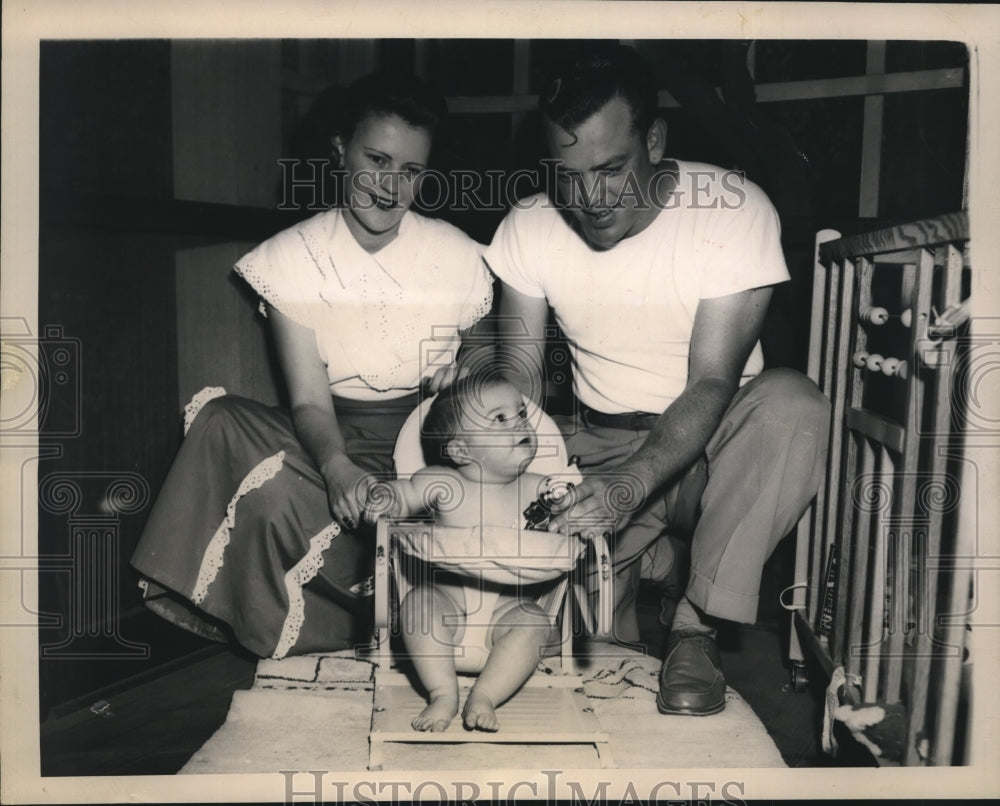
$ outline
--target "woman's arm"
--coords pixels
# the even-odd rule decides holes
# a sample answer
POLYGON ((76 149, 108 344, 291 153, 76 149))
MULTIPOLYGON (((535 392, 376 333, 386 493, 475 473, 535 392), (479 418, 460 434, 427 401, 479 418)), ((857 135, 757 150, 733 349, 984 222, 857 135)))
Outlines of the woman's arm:
POLYGON ((347 457, 345 444, 332 402, 326 370, 317 348, 313 331, 295 322, 271 306, 267 306, 268 317, 291 402, 291 414, 297 436, 318 467, 327 487, 331 513, 348 528, 353 528, 360 520, 368 488, 376 480, 347 457))

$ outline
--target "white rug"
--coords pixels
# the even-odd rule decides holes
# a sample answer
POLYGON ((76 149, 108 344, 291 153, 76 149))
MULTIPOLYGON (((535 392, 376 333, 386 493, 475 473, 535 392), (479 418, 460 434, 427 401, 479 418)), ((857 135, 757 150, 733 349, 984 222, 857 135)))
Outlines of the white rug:
MULTIPOLYGON (((180 771, 185 774, 266 773, 289 770, 365 771, 368 759, 368 739, 373 701, 373 666, 348 652, 260 661, 252 689, 235 692, 226 722, 180 771)), ((660 661, 613 646, 601 645, 601 655, 588 657, 580 666, 585 690, 603 730, 609 734, 612 755, 618 768, 766 768, 785 767, 779 751, 747 703, 732 689, 727 690, 725 711, 709 717, 665 716, 656 712, 655 699, 660 661)), ((458 769, 598 769, 596 749, 587 745, 456 744, 439 745, 387 744, 384 769, 411 770, 458 769)), ((460 741, 463 728, 457 720, 451 729, 460 741)))

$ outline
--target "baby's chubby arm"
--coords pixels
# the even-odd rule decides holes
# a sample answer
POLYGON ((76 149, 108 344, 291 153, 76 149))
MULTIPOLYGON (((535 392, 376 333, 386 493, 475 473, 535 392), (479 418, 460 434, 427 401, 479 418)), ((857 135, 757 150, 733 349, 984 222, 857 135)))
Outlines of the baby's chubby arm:
POLYGON ((372 523, 377 522, 383 516, 392 518, 407 517, 420 509, 413 504, 419 499, 412 480, 382 480, 371 486, 368 490, 363 516, 366 520, 372 523))
POLYGON ((374 523, 381 517, 403 518, 422 513, 436 511, 440 498, 451 498, 455 485, 454 477, 458 475, 448 468, 434 467, 425 467, 418 471, 409 479, 402 479, 381 481, 369 488, 365 511, 365 519, 374 523))

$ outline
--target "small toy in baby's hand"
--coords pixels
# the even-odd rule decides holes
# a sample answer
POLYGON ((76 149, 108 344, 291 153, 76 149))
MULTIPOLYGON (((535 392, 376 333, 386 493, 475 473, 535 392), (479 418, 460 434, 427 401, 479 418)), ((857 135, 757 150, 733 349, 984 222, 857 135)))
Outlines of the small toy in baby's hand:
POLYGON ((523 515, 525 519, 525 528, 544 531, 548 524, 551 514, 551 507, 554 502, 561 499, 567 494, 574 489, 574 484, 570 482, 552 482, 547 490, 541 493, 538 499, 533 502, 524 510, 523 515))

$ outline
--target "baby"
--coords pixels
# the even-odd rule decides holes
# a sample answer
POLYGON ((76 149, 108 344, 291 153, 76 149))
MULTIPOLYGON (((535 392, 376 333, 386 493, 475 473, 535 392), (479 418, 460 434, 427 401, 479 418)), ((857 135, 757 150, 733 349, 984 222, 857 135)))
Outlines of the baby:
MULTIPOLYGON (((410 479, 389 482, 394 492, 389 502, 367 512, 370 521, 381 515, 404 517, 430 510, 440 526, 491 526, 518 528, 522 510, 548 488, 546 477, 524 471, 536 455, 537 439, 521 395, 513 385, 499 377, 462 379, 439 394, 432 404, 422 427, 422 443, 427 466, 410 479)), ((477 607, 478 589, 469 590, 453 575, 434 573, 433 579, 410 590, 399 605, 405 648, 428 695, 428 705, 410 724, 419 731, 445 731, 458 712, 459 698, 455 651, 466 631, 490 614, 468 614, 477 607)), ((511 586, 493 586, 500 591, 486 630, 485 657, 466 671, 482 668, 462 710, 463 722, 468 729, 496 731, 500 727, 494 710, 514 694, 530 676, 543 656, 555 654, 559 638, 552 620, 529 595, 530 589, 511 586)), ((478 588, 487 589, 491 584, 477 580, 478 588)))

